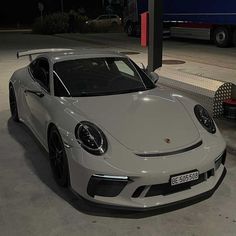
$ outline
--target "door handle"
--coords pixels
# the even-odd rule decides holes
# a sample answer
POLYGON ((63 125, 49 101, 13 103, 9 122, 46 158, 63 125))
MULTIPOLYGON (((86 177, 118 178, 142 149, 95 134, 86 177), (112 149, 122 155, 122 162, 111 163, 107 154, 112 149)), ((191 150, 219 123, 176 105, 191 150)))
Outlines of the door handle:
POLYGON ((31 90, 26 90, 23 92, 28 93, 30 93, 35 95, 41 98, 45 96, 44 95, 41 91, 31 90))

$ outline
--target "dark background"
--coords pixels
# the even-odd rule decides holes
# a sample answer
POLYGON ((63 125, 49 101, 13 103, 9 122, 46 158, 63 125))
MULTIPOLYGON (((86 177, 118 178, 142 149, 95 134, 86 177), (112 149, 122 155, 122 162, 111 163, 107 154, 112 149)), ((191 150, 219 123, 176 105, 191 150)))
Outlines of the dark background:
MULTIPOLYGON (((30 26, 33 22, 35 18, 40 16, 40 12, 38 8, 38 3, 41 2, 44 4, 44 8, 43 15, 48 14, 55 12, 61 12, 61 0, 20 0, 16 1, 10 0, 6 0, 8 1, 1 2, 0 9, 0 27, 13 27, 30 26)), ((64 0, 64 11, 67 12, 72 9, 76 11, 80 8, 84 8, 88 17, 92 18, 97 16, 105 12, 102 2, 102 0, 64 0)))

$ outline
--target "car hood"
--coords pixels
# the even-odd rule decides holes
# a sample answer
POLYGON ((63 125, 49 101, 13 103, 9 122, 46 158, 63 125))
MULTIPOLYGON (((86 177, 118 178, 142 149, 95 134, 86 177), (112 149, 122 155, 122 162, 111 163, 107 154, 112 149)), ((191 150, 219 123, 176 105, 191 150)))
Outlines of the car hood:
POLYGON ((194 144, 201 138, 198 130, 188 112, 175 95, 172 95, 160 89, 154 89, 147 91, 134 93, 115 95, 91 97, 86 97, 74 98, 72 102, 75 107, 93 122, 105 130, 127 148, 138 154, 162 152, 179 150, 194 144))

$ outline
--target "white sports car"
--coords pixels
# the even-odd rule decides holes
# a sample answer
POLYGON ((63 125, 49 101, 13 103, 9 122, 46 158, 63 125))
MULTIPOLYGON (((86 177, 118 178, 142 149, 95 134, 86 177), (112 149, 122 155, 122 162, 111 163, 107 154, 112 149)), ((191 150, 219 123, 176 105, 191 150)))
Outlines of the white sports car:
POLYGON ((226 156, 226 145, 218 129, 206 110, 200 105, 190 99, 177 94, 169 92, 156 84, 154 73, 149 76, 131 60, 124 55, 117 53, 92 50, 77 51, 66 49, 36 50, 18 53, 18 57, 28 55, 32 61, 29 65, 16 71, 10 79, 9 88, 10 107, 13 120, 24 122, 32 131, 44 147, 48 151, 53 174, 56 181, 60 186, 69 187, 76 193, 90 201, 110 206, 140 210, 158 208, 204 199, 212 195, 222 181, 226 173, 224 165, 226 156), (31 59, 33 54, 38 54, 34 60, 31 59))

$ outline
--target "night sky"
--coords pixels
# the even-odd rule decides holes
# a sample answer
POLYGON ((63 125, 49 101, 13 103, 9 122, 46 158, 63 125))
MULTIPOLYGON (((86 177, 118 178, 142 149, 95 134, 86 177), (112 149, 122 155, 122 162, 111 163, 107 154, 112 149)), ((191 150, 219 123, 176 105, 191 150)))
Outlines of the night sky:
MULTIPOLYGON (((18 22, 21 25, 30 25, 36 17, 40 16, 40 12, 38 9, 38 2, 42 2, 44 5, 44 14, 48 14, 53 12, 57 12, 61 11, 61 6, 60 4, 61 0, 19 0, 17 1, 9 0, 4 2, 0 7, 0 27, 9 26, 16 26, 18 22)), ((93 17, 98 15, 102 13, 103 9, 102 8, 102 0, 64 0, 64 8, 66 12, 72 9, 76 10, 81 7, 84 7, 89 17, 93 17)))

